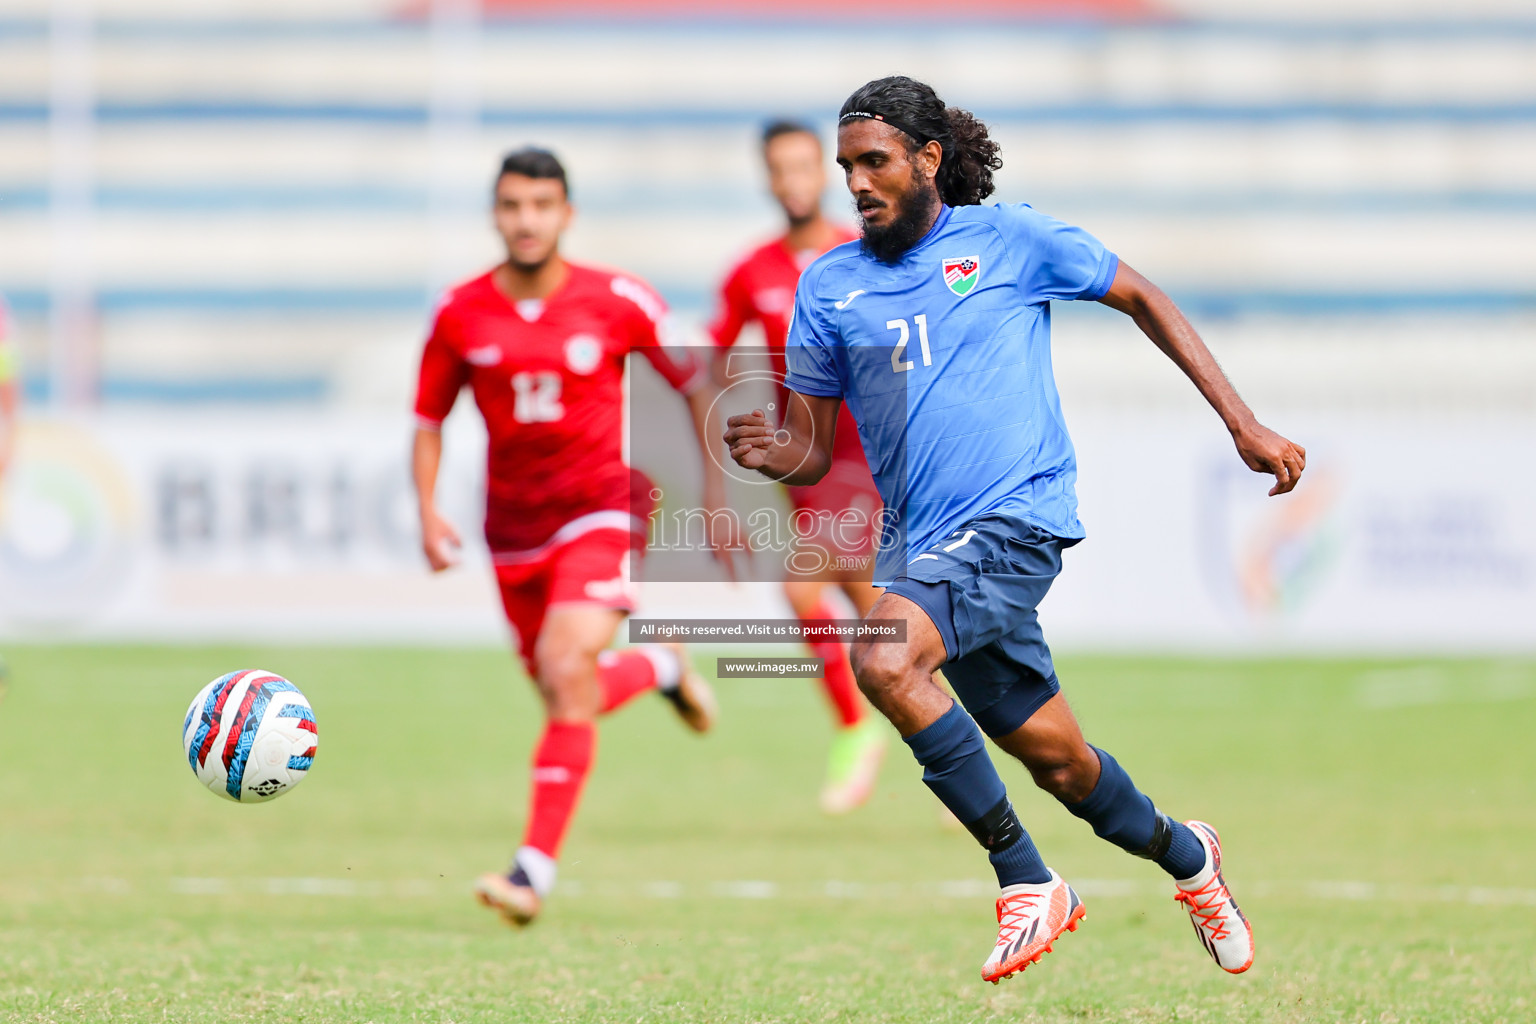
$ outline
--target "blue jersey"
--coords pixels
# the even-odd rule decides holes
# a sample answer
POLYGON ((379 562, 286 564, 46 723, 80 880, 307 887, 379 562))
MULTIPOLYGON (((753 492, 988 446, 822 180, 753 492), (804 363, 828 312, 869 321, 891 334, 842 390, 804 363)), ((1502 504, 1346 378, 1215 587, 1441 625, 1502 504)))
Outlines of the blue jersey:
POLYGON ((1119 260, 1090 234, 1020 205, 943 207, 933 228, 894 265, 875 260, 856 241, 834 248, 814 262, 800 278, 786 351, 788 388, 802 394, 843 398, 858 425, 861 442, 894 528, 888 528, 876 561, 875 580, 883 585, 903 575, 907 562, 972 518, 987 514, 1013 515, 1064 539, 1084 536, 1076 511, 1076 464, 1053 376, 1050 349, 1050 300, 1099 299, 1111 288, 1119 260))

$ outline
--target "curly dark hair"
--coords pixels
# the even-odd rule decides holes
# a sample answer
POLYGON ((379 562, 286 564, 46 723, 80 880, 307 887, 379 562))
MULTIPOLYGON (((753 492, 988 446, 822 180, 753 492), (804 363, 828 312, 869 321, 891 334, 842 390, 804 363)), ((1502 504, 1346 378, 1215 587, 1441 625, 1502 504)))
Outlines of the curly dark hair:
POLYGON ((942 201, 952 206, 977 205, 994 192, 993 173, 1002 167, 998 144, 989 137, 987 126, 970 112, 957 107, 947 107, 930 86, 905 76, 892 76, 869 82, 850 95, 841 108, 840 121, 849 116, 875 116, 903 132, 908 138, 908 151, 914 153, 929 141, 937 141, 944 150, 936 181, 942 201))

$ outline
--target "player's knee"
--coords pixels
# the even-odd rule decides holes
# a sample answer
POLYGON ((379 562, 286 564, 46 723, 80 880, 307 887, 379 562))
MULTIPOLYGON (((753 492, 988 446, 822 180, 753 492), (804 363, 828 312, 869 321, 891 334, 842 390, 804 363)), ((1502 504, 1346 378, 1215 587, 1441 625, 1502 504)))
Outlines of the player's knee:
POLYGON ((850 662, 861 691, 872 700, 898 686, 910 675, 912 668, 911 659, 904 645, 896 644, 857 642, 850 649, 850 662))
POLYGON ((1057 799, 1070 803, 1080 802, 1091 794, 1096 780, 1090 765, 1082 758, 1059 754, 1031 758, 1026 761, 1026 766, 1037 786, 1057 799))
POLYGON ((583 650, 540 644, 535 650, 535 683, 546 710, 551 716, 561 718, 586 717, 595 712, 593 694, 589 693, 595 668, 595 656, 583 650))
POLYGON ((806 619, 819 609, 821 585, 817 583, 809 583, 798 581, 786 581, 783 586, 785 597, 797 617, 806 619))

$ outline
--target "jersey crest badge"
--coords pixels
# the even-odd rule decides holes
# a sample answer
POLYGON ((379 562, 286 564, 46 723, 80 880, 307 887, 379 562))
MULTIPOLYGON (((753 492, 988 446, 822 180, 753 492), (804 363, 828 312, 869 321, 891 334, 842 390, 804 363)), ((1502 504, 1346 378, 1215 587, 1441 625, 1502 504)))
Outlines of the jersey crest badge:
POLYGON ((497 345, 485 345, 467 351, 464 357, 466 362, 477 367, 488 367, 500 365, 502 359, 502 351, 497 345))
POLYGON ((601 340, 589 334, 577 334, 566 340, 564 348, 567 365, 575 374, 588 375, 595 371, 602 361, 603 350, 601 340))
POLYGON ((941 265, 943 279, 951 291, 958 296, 963 297, 969 294, 978 282, 980 269, 979 256, 943 259, 941 265))

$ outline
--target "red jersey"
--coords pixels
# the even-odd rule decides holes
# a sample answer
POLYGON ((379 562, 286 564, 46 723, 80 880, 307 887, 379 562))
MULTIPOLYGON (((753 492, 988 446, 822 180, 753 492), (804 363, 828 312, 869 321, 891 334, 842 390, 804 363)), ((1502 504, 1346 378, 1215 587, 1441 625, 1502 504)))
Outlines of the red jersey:
MULTIPOLYGON (((791 250, 785 235, 748 253, 725 279, 710 331, 718 348, 731 348, 747 323, 756 321, 763 329, 763 338, 779 382, 786 375, 782 349, 790 335, 790 316, 794 311, 794 286, 800 282, 800 273, 826 250, 791 250)), ((868 467, 859 438, 859 428, 845 403, 837 416, 837 437, 833 442, 833 463, 855 458, 863 467, 868 467)), ((834 227, 833 247, 858 237, 842 227, 834 227)), ((788 408, 784 401, 786 388, 780 385, 779 422, 788 408)))
POLYGON ((670 318, 664 301, 647 285, 628 275, 570 263, 568 279, 547 300, 515 302, 497 288, 490 272, 452 289, 442 302, 423 352, 415 410, 421 427, 438 429, 465 384, 469 385, 489 431, 486 537, 492 552, 530 552, 561 534, 562 541, 575 534, 574 525, 629 528, 631 474, 622 457, 624 370, 629 352, 640 351, 675 389, 686 394, 703 378, 704 368, 686 349, 667 347, 670 318))
MULTIPOLYGON (((733 346, 746 325, 755 321, 761 326, 774 372, 782 383, 786 372, 785 349, 797 283, 804 268, 823 252, 815 250, 792 251, 788 246, 786 237, 781 237, 754 250, 732 269, 721 289, 716 315, 710 326, 710 333, 718 347, 724 349, 733 346)), ((849 458, 868 468, 853 416, 845 403, 840 410, 833 450, 834 465, 849 458)), ((842 228, 834 228, 833 246, 853 240, 858 236, 842 228)), ((784 400, 786 389, 780 385, 780 423, 788 407, 784 400)))

